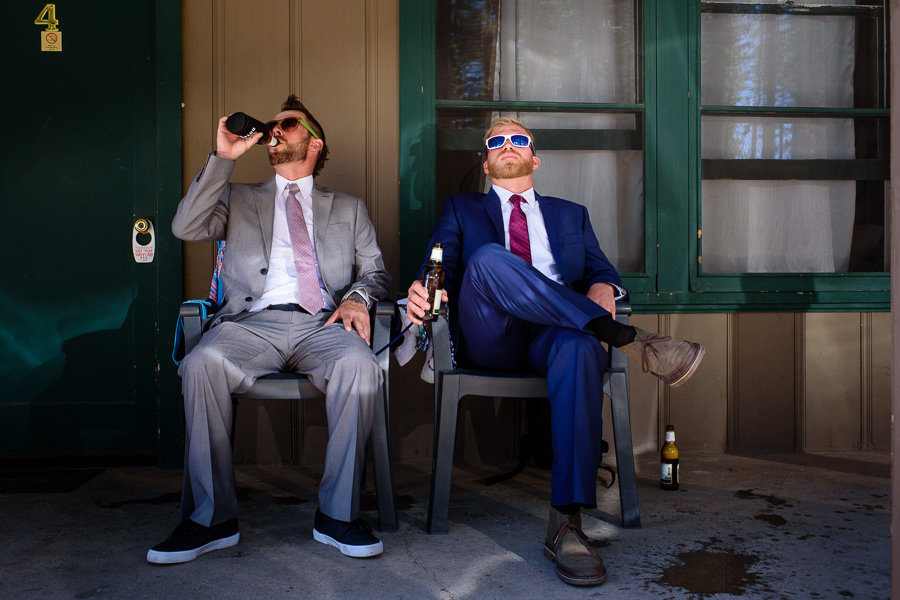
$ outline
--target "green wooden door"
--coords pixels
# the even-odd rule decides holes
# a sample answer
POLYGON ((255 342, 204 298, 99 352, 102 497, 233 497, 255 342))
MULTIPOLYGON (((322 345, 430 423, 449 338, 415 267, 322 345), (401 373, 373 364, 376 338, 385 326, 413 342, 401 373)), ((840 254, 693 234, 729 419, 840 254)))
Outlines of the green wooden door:
POLYGON ((165 358, 171 347, 171 331, 180 298, 180 245, 172 240, 169 224, 180 193, 180 80, 179 3, 149 0, 126 2, 94 0, 54 4, 62 51, 42 51, 42 38, 47 26, 34 24, 46 3, 18 1, 4 5, 3 57, 5 86, 0 103, 4 122, 0 232, 0 305, 0 455, 149 454, 159 450, 161 429, 181 402, 177 397, 177 376, 165 358), (155 227, 156 251, 153 262, 138 264, 132 256, 133 224, 143 216, 155 227))

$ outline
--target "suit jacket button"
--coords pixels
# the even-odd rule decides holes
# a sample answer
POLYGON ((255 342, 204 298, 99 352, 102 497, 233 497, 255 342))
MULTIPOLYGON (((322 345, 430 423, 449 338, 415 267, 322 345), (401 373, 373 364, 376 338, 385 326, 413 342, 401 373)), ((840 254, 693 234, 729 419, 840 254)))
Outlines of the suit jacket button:
POLYGON ((259 272, 263 275, 266 275, 268 271, 267 268, 261 268, 259 272))
POLYGON ((251 297, 246 297, 245 300, 247 302, 252 302, 253 300, 253 298, 251 297))

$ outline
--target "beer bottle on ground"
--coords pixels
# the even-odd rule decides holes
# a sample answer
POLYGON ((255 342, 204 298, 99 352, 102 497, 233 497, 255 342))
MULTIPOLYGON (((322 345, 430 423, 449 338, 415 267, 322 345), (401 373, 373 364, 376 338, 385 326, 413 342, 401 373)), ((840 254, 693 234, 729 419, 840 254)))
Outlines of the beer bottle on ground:
POLYGON ((675 441, 675 437, 674 426, 670 425, 666 427, 665 438, 665 442, 661 450, 660 479, 660 488, 667 490, 677 490, 679 486, 679 451, 675 441))
POLYGON ((428 293, 428 302, 429 308, 426 312, 425 316, 425 320, 432 320, 438 316, 441 306, 443 285, 444 281, 444 273, 442 265, 442 256, 443 252, 442 243, 435 243, 432 249, 430 258, 424 276, 424 285, 428 293))

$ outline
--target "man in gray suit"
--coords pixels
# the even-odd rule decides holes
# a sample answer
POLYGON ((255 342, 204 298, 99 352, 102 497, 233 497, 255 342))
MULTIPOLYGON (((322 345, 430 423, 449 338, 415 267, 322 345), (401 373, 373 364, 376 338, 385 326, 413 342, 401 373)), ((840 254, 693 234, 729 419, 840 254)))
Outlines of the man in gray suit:
POLYGON ((221 273, 224 301, 196 348, 186 356, 181 366, 186 423, 186 453, 180 524, 166 541, 149 550, 146 560, 167 565, 189 561, 207 552, 235 545, 239 539, 236 492, 230 435, 233 416, 231 393, 249 388, 258 377, 275 371, 303 372, 325 393, 329 435, 313 539, 338 548, 343 554, 360 558, 382 553, 382 543, 359 516, 359 483, 364 463, 364 447, 373 425, 374 407, 383 377, 369 344, 370 327, 368 305, 388 295, 390 280, 363 200, 314 184, 328 154, 323 128, 293 94, 282 104, 282 111, 268 125, 278 145, 267 148, 276 176, 261 184, 229 183, 236 159, 259 141, 262 132, 244 140, 225 129, 226 116, 218 122, 217 147, 181 202, 172 225, 175 236, 187 241, 227 240, 221 273))

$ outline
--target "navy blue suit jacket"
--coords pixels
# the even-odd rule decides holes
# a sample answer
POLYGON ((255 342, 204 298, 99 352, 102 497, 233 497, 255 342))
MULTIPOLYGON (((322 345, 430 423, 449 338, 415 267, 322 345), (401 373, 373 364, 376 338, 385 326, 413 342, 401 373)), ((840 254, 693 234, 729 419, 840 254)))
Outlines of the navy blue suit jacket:
MULTIPOLYGON (((472 193, 460 194, 447 197, 437 221, 429 245, 429 249, 437 242, 443 243, 443 265, 445 272, 445 287, 450 297, 450 310, 453 317, 457 291, 462 281, 468 261, 474 252, 483 245, 493 243, 504 245, 505 237, 499 196, 492 189, 488 194, 472 193)), ((584 294, 592 284, 601 282, 622 286, 620 277, 601 249, 592 228, 586 208, 580 204, 557 198, 535 194, 546 226, 550 248, 565 286, 584 294)), ((421 280, 430 254, 430 250, 417 277, 421 280)))

